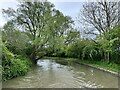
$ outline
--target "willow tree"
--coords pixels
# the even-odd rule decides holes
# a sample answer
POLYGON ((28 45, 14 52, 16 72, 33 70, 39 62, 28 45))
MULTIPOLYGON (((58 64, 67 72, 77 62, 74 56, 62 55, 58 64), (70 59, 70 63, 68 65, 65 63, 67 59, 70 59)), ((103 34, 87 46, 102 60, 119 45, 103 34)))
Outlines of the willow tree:
POLYGON ((60 52, 60 49, 63 49, 65 45, 65 40, 66 40, 65 36, 68 32, 69 30, 70 32, 71 25, 73 22, 71 18, 72 17, 66 16, 64 16, 63 13, 62 13, 58 10, 56 10, 56 14, 53 16, 52 21, 49 27, 50 31, 49 33, 51 34, 51 38, 49 43, 49 47, 51 48, 53 53, 55 53, 58 49, 60 52))
POLYGON ((37 58, 37 54, 40 47, 44 45, 44 43, 46 43, 48 39, 48 37, 46 37, 45 32, 47 24, 48 26, 48 22, 51 18, 52 16, 53 6, 54 8, 53 4, 52 4, 48 2, 22 2, 22 4, 21 2, 16 10, 15 10, 11 8, 10 8, 7 10, 3 10, 3 13, 8 15, 10 19, 10 20, 14 22, 14 24, 16 24, 22 27, 19 28, 26 32, 30 39, 30 43, 32 46, 31 59, 33 59, 36 63, 37 58), (44 37, 44 41, 43 39, 44 37))
MULTIPOLYGON (((49 42, 53 41, 51 40, 59 41, 60 37, 62 38, 62 34, 63 35, 65 31, 66 33, 67 28, 69 28, 69 24, 73 22, 72 21, 69 17, 63 15, 60 11, 55 9, 53 4, 49 3, 51 2, 35 1, 31 1, 33 2, 22 2, 19 4, 17 9, 15 10, 11 8, 10 8, 6 10, 3 9, 4 16, 5 15, 7 15, 10 21, 11 21, 16 25, 20 27, 19 29, 23 32, 24 32, 28 35, 30 39, 29 43, 31 48, 31 52, 30 56, 32 60, 36 63, 36 61, 41 57, 40 53, 41 54, 43 54, 43 52, 41 53, 42 49, 43 48, 48 47, 50 43, 49 42), (56 38, 59 37, 59 39, 56 38), (56 39, 58 40, 55 40, 56 39)), ((54 41, 51 43, 55 43, 54 41)))

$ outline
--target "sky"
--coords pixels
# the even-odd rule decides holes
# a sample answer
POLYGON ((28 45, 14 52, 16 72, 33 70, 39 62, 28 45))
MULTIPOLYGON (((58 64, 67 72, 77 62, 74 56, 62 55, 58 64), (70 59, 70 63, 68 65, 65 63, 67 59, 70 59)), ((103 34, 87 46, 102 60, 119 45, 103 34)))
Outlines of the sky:
MULTIPOLYGON (((78 16, 80 10, 82 6, 82 0, 73 0, 75 1, 68 0, 64 1, 66 0, 47 0, 51 2, 55 5, 55 8, 59 10, 65 15, 71 16, 73 20, 74 20, 76 25, 77 25, 77 23, 76 19, 78 16)), ((0 26, 2 26, 7 22, 5 18, 3 17, 2 10, 3 8, 6 9, 9 7, 16 9, 17 7, 18 2, 15 0, 0 0, 0 26)))

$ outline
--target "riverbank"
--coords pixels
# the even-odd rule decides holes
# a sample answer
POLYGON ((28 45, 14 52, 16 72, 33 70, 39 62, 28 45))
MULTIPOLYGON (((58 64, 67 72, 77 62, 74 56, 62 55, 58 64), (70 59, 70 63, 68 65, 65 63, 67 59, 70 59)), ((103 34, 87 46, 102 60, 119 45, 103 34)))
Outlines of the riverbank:
POLYGON ((118 64, 114 63, 108 63, 104 61, 103 63, 103 61, 99 61, 87 60, 81 60, 77 58, 69 58, 55 57, 45 57, 43 58, 48 58, 58 60, 64 60, 73 61, 77 63, 86 65, 100 70, 105 71, 118 76, 119 70, 120 70, 120 66, 118 64))

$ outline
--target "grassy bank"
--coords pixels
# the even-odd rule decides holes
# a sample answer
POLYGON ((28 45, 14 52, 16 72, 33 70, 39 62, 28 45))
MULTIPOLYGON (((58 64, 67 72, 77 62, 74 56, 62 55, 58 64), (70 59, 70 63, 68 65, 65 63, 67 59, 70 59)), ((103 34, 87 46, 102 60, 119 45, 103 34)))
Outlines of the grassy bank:
POLYGON ((118 73, 120 69, 120 65, 119 65, 115 63, 108 63, 104 60, 105 61, 101 61, 87 60, 81 60, 77 58, 68 58, 54 57, 46 57, 49 58, 57 60, 66 60, 75 61, 79 63, 91 66, 98 68, 102 68, 113 72, 117 72, 118 73))

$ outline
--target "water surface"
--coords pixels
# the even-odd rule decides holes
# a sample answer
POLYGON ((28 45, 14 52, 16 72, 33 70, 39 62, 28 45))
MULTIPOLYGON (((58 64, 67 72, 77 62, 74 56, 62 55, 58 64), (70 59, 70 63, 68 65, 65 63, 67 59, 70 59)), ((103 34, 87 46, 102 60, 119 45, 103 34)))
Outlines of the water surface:
POLYGON ((99 70, 90 67, 84 66, 86 65, 81 65, 74 62, 69 61, 64 61, 62 60, 56 61, 48 59, 42 59, 38 61, 36 66, 32 67, 32 68, 28 73, 26 76, 23 76, 12 79, 5 82, 3 82, 3 88, 118 88, 118 77, 109 73, 99 70))

